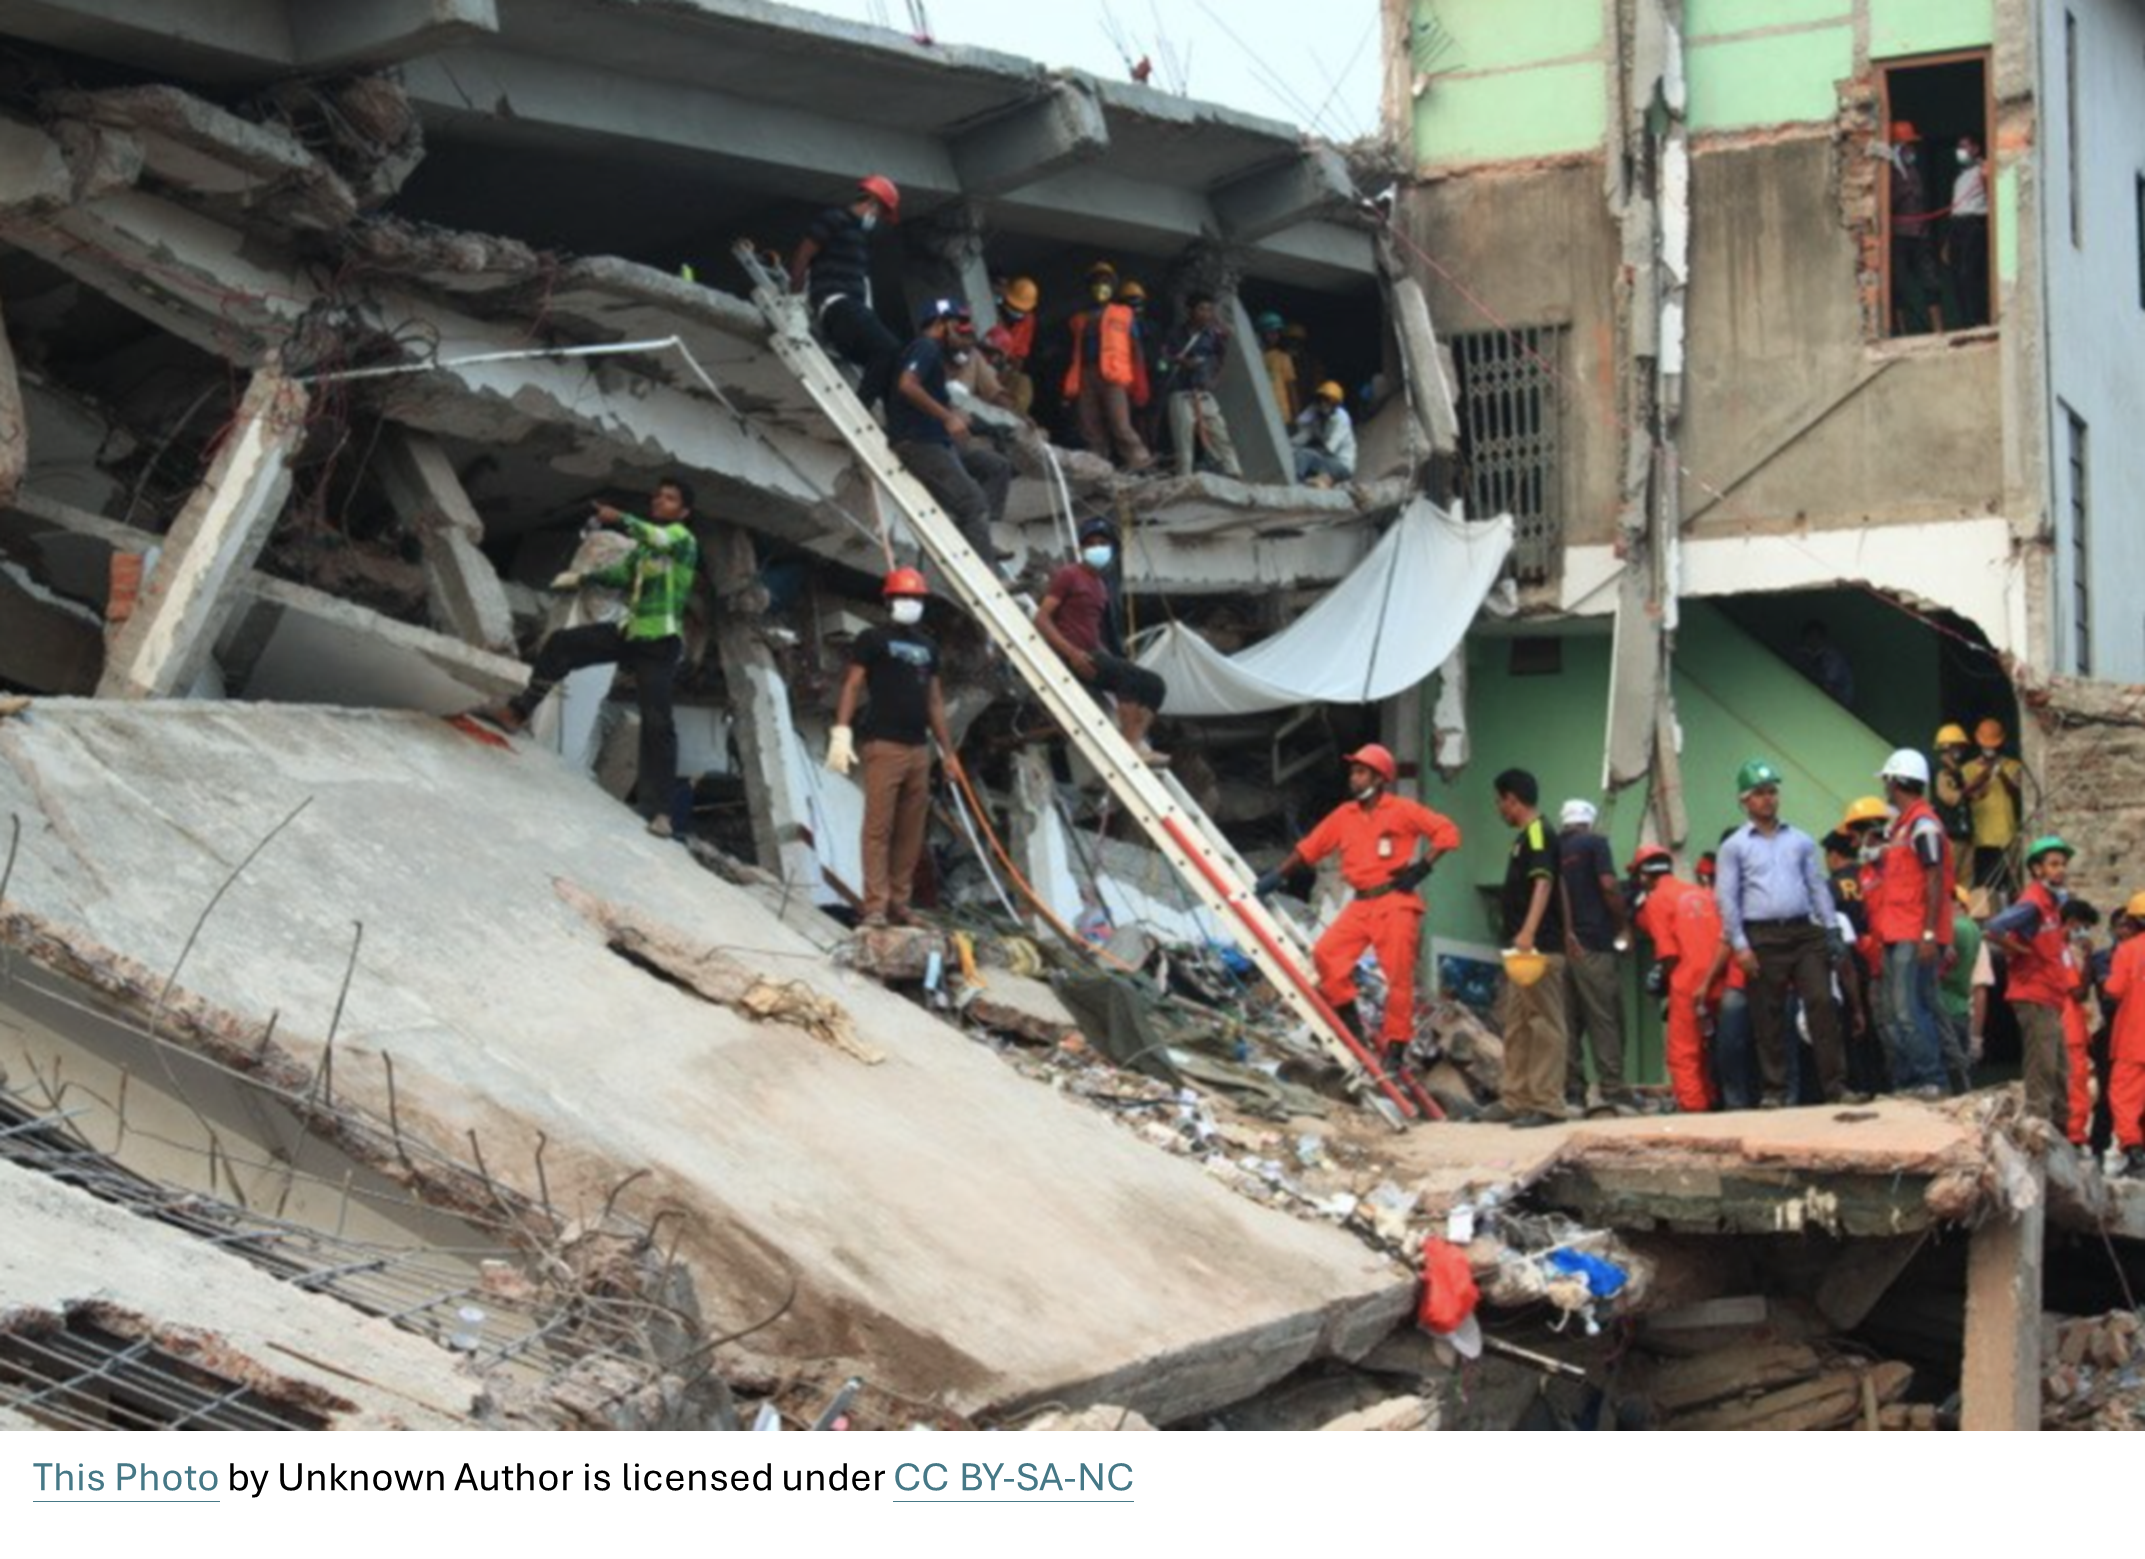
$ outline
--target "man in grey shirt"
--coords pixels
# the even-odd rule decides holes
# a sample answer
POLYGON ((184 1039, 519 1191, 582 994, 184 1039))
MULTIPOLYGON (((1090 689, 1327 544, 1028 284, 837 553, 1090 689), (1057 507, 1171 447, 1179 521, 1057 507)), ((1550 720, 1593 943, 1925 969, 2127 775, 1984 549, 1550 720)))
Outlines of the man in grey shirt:
POLYGON ((1761 1108, 1776 1108, 1788 1103, 1788 1031, 1786 997, 1791 985, 1800 998, 1812 1044, 1820 1095, 1829 1102, 1844 1099, 1844 1050, 1832 993, 1830 945, 1835 912, 1820 852, 1811 836, 1779 820, 1779 773, 1768 760, 1752 759, 1738 771, 1738 791, 1748 822, 1725 839, 1718 853, 1716 893, 1724 934, 1718 972, 1732 956, 1749 978, 1751 1013, 1762 1088, 1761 1108))

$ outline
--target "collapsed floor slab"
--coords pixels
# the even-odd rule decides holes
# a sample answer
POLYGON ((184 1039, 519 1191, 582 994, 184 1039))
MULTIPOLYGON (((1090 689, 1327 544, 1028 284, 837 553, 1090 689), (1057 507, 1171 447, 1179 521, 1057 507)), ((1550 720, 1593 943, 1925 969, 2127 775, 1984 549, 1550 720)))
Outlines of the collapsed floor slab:
POLYGON ((0 805, 26 824, 9 901, 155 966, 170 966, 203 908, 253 847, 303 802, 304 810, 232 883, 186 961, 187 987, 262 1024, 279 1012, 278 1044, 313 1063, 338 1005, 353 921, 366 929, 334 1042, 336 1095, 387 1110, 383 1057, 393 1057, 402 1120, 443 1142, 479 1132, 493 1174, 561 1207, 598 1206, 626 1173, 649 1168, 620 1204, 644 1221, 670 1213, 713 1329, 776 1319, 757 1339, 778 1355, 859 1370, 892 1389, 974 1413, 1040 1401, 1112 1400, 1168 1422, 1248 1395, 1315 1357, 1360 1353, 1407 1311, 1412 1280, 1344 1235, 1271 1215, 1022 1080, 932 1016, 840 969, 745 894, 644 835, 631 815, 539 752, 490 747, 418 718, 205 704, 130 708, 52 701, 0 730, 0 805), (764 1023, 684 990, 621 955, 557 890, 564 881, 836 1002, 888 1062, 869 1068, 778 1018, 764 1023))

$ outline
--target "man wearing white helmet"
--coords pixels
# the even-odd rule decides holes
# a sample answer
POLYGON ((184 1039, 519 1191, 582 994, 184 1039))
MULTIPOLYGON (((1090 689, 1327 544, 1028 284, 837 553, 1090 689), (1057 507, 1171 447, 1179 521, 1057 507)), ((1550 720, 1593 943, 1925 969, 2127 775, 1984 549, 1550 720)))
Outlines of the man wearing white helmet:
POLYGON ((1871 931, 1883 950, 1880 1023, 1893 1090, 1932 1100, 1948 1092, 1945 1059, 1947 1028, 1939 1005, 1938 974, 1954 937, 1951 910, 1956 874, 1951 843, 1928 797, 1931 768, 1919 750, 1895 750, 1878 773, 1896 815, 1885 833, 1867 903, 1871 931))

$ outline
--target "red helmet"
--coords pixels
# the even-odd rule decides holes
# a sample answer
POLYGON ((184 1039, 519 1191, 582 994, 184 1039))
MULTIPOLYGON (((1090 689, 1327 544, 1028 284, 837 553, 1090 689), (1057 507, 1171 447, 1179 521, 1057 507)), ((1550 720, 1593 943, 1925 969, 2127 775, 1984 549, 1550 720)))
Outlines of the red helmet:
POLYGON ((1627 871, 1634 876, 1652 873, 1665 873, 1673 870, 1673 857, 1670 851, 1659 845, 1647 845, 1639 848, 1628 862, 1627 871))
POLYGON ((876 200, 884 207, 890 219, 898 220, 900 197, 898 189, 890 179, 880 174, 873 174, 860 179, 858 186, 859 192, 876 200))
POLYGON ((1397 776, 1397 763, 1392 753, 1383 744, 1371 743, 1346 756, 1344 760, 1347 764, 1367 767, 1380 776, 1383 781, 1389 784, 1394 782, 1397 776))
POLYGON ((885 576, 882 587, 882 595, 886 597, 906 596, 925 597, 929 595, 929 587, 923 575, 915 568, 904 566, 895 568, 885 576))

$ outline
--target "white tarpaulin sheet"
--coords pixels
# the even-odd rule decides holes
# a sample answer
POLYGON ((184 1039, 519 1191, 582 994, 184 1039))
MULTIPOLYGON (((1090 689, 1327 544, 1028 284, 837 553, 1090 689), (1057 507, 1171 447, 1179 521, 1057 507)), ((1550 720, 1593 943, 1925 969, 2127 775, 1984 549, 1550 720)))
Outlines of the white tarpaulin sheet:
POLYGON ((1234 656, 1224 655, 1192 631, 1171 623, 1142 648, 1136 659, 1166 679, 1168 716, 1221 716, 1321 702, 1364 703, 1379 701, 1420 684, 1451 656, 1495 583, 1513 545, 1515 526, 1509 514, 1478 523, 1454 518, 1420 497, 1409 505, 1369 555, 1351 574, 1286 630, 1234 656))

